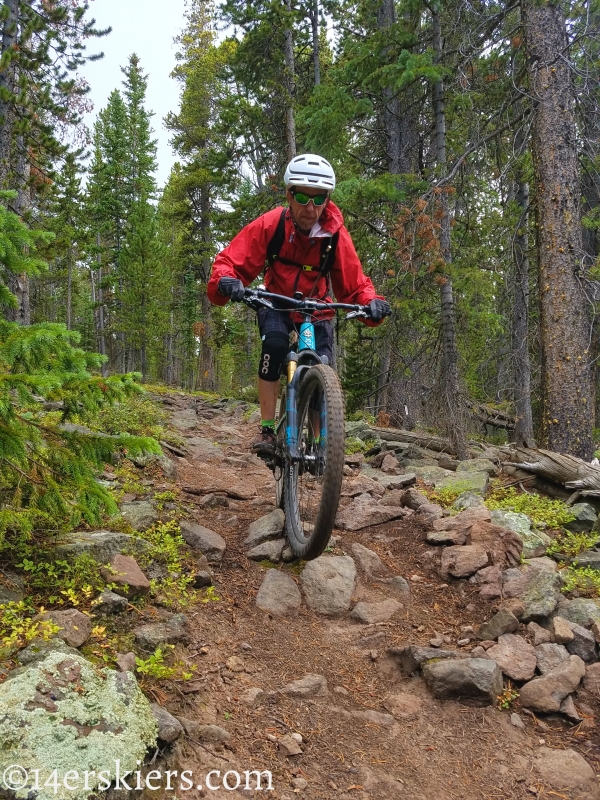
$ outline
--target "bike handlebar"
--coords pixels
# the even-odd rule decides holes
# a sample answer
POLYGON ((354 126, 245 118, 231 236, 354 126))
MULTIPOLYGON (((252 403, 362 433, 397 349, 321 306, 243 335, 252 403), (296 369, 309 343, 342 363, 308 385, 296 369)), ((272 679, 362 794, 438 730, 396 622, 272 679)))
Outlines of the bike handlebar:
POLYGON ((244 292, 244 297, 243 301, 252 306, 252 301, 267 307, 273 307, 271 301, 286 303, 290 308, 300 312, 304 311, 308 312, 328 310, 347 310, 351 313, 345 317, 350 318, 361 316, 369 318, 364 306, 356 304, 333 303, 325 302, 309 298, 298 299, 272 293, 260 288, 246 288, 244 292))

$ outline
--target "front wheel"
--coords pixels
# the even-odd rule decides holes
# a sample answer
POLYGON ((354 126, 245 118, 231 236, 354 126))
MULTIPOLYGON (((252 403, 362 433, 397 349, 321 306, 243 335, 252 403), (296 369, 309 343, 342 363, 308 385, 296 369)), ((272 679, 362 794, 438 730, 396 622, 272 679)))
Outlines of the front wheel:
POLYGON ((284 510, 284 490, 286 466, 285 447, 285 423, 281 424, 282 420, 285 420, 286 414, 286 390, 284 387, 279 403, 279 412, 277 418, 276 461, 274 469, 275 485, 275 495, 276 507, 284 510))
POLYGON ((286 463, 284 487, 286 530, 291 549, 296 557, 308 560, 318 557, 327 546, 335 521, 342 485, 344 458, 344 407, 343 396, 337 373, 330 366, 319 364, 310 368, 302 379, 298 396, 298 447, 301 457, 300 462, 286 463))

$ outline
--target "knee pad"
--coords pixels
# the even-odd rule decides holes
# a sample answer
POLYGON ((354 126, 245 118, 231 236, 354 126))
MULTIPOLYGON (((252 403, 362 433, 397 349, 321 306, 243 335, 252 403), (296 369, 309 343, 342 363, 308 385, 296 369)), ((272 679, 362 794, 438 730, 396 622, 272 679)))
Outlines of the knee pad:
POLYGON ((283 363, 290 348, 289 341, 289 335, 279 331, 270 331, 265 334, 262 341, 262 350, 258 370, 258 376, 265 381, 275 382, 279 379, 283 363))

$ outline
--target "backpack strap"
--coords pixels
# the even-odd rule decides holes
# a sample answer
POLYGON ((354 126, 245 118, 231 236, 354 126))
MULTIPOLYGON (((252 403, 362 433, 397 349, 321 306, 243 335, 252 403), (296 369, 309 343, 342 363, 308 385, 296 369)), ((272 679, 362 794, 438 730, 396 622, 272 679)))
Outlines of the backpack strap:
POLYGON ((276 230, 268 244, 266 256, 265 268, 271 267, 278 256, 284 241, 285 231, 285 217, 287 209, 283 207, 280 216, 276 230))

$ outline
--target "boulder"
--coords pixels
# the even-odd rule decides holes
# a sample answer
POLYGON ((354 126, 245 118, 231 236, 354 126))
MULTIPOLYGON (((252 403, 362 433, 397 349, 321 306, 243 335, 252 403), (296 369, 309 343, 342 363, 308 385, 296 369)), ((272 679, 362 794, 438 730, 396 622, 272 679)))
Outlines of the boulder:
POLYGON ((17 653, 15 657, 19 664, 23 666, 30 665, 42 661, 50 654, 58 652, 64 655, 80 655, 76 649, 68 645, 62 638, 46 639, 36 638, 30 641, 28 645, 17 653))
POLYGON ((251 560, 258 561, 268 560, 274 563, 279 563, 282 559, 282 554, 286 544, 286 540, 282 538, 283 539, 272 540, 261 543, 247 552, 246 557, 251 560))
POLYGON ((130 526, 132 528, 137 531, 145 531, 157 522, 159 518, 153 503, 147 500, 141 500, 139 501, 123 502, 120 506, 120 511, 123 517, 130 526))
POLYGON ((593 662, 597 660, 597 649, 595 637, 589 630, 575 623, 567 622, 570 627, 574 638, 566 643, 566 648, 571 654, 578 655, 584 662, 589 663, 593 662))
MULTIPOLYGON (((455 530, 434 530, 427 533, 426 540, 429 544, 448 546, 465 545, 467 540, 467 536, 466 532, 455 530)), ((439 522, 441 520, 435 520, 439 522)))
POLYGON ((89 638, 92 632, 92 624, 89 617, 76 609, 67 609, 63 610, 54 610, 41 613, 34 618, 37 621, 46 621, 51 622, 58 626, 60 630, 55 634, 73 648, 77 648, 84 644, 89 638))
POLYGON ((575 598, 570 600, 562 599, 559 606, 559 612, 561 617, 568 621, 575 623, 584 627, 589 627, 595 622, 600 622, 600 600, 596 600, 584 598, 575 598))
POLYGON ((568 659, 538 678, 535 678, 521 688, 520 697, 520 704, 526 708, 545 713, 558 712, 562 701, 572 692, 576 690, 585 674, 585 663, 576 655, 571 655, 568 659))
POLYGON ((432 660, 437 661, 445 659, 458 659, 463 657, 461 653, 430 647, 423 647, 415 645, 409 645, 401 648, 388 648, 387 652, 397 663, 401 671, 406 675, 412 675, 425 664, 432 660))
POLYGON ((344 482, 341 494, 344 497, 356 497, 365 494, 371 494, 376 497, 382 497, 386 490, 380 482, 364 475, 358 475, 360 476, 344 482))
POLYGON ((352 553, 360 566, 368 576, 384 576, 389 574, 389 568, 383 563, 378 554, 359 543, 353 543, 351 547, 352 553))
POLYGON ((156 703, 151 703, 151 710, 158 727, 158 739, 159 739, 169 744, 176 740, 183 732, 183 727, 179 721, 165 709, 156 703))
POLYGON ((543 644, 552 642, 552 636, 549 630, 534 622, 530 622, 527 626, 529 632, 532 637, 534 647, 543 644))
POLYGON ((152 651, 164 644, 176 644, 180 642, 185 643, 189 641, 189 634, 187 626, 187 617, 183 614, 175 614, 166 621, 146 624, 138 627, 133 630, 134 637, 141 647, 148 651, 152 651))
POLYGON ((294 580, 288 573, 280 572, 275 569, 268 569, 256 597, 256 605, 262 610, 274 616, 291 616, 296 615, 301 605, 301 594, 294 580))
POLYGON ((569 659, 569 653, 566 648, 562 645, 550 642, 546 642, 535 646, 535 650, 537 661, 537 667, 542 675, 550 672, 561 664, 569 659))
POLYGON ((321 556, 307 564, 300 576, 301 585, 308 605, 312 610, 325 615, 334 615, 347 611, 350 607, 356 580, 356 568, 353 560, 347 556, 321 556))
POLYGON ((500 565, 503 569, 507 566, 511 566, 520 563, 523 544, 519 535, 512 531, 489 522, 476 520, 469 530, 470 544, 484 548, 490 553, 491 563, 500 565))
POLYGON ((550 626, 550 632, 553 642, 559 644, 565 644, 572 641, 574 639, 575 635, 571 627, 572 623, 559 616, 556 616, 552 618, 550 626))
POLYGON ((489 564, 489 557, 486 549, 477 545, 468 545, 464 546, 455 546, 447 547, 442 551, 441 570, 442 579, 451 576, 459 578, 464 577, 468 577, 489 564))
POLYGON ((483 658, 468 658, 459 660, 445 660, 433 663, 427 663, 422 668, 423 677, 428 688, 436 698, 444 700, 456 700, 464 704, 480 706, 497 704, 498 696, 502 694, 503 687, 502 674, 498 666, 494 661, 483 658))
POLYGON ((467 534, 471 526, 477 522, 489 522, 491 517, 490 511, 484 506, 477 506, 465 510, 453 516, 438 520, 432 526, 434 530, 450 530, 459 531, 467 534))
POLYGON ((596 800, 600 795, 594 770, 586 760, 579 753, 572 749, 560 749, 541 747, 536 750, 532 763, 534 770, 539 776, 548 794, 561 793, 569 792, 569 796, 574 797, 571 791, 577 789, 586 791, 585 800, 596 800))
POLYGON ((519 627, 519 622, 512 612, 506 608, 501 608, 491 619, 480 626, 478 632, 479 637, 483 640, 496 640, 499 636, 516 631, 519 627))
POLYGON ((484 495, 487 490, 489 483, 489 473, 486 471, 459 471, 458 468, 456 472, 451 472, 446 476, 435 481, 436 490, 451 489, 458 489, 461 493, 467 491, 484 495))
POLYGON ((495 464, 491 460, 484 458, 475 458, 473 459, 468 459, 463 461, 459 461, 456 470, 458 473, 465 472, 469 473, 483 471, 493 477, 498 474, 498 470, 495 464))
POLYGON ((586 690, 597 696, 600 694, 600 663, 594 663, 596 664, 587 665, 584 679, 583 681, 583 685, 586 690))
POLYGON ((40 775, 50 775, 56 768, 62 776, 68 773, 88 776, 87 791, 79 784, 77 794, 62 787, 56 794, 54 787, 35 792, 38 800, 81 800, 101 790, 103 773, 115 778, 115 765, 118 761, 121 774, 136 770, 145 757, 147 749, 156 743, 157 725, 148 701, 140 690, 133 674, 118 672, 92 664, 78 654, 68 655, 54 651, 36 664, 13 671, 0 687, 0 776, 11 765, 16 764, 29 773, 39 770, 40 775))
POLYGON ((470 491, 466 491, 461 493, 453 503, 451 508, 460 511, 484 505, 484 501, 481 495, 470 491))
POLYGON ((403 505, 413 510, 418 510, 421 506, 430 504, 430 500, 423 494, 416 489, 410 489, 405 490, 403 497, 403 505))
POLYGON ((226 549, 226 542, 219 534, 191 520, 184 520, 180 522, 180 528, 182 537, 189 546, 205 555, 209 563, 221 563, 226 549))
POLYGON ((388 599, 383 601, 374 603, 364 602, 357 603, 352 612, 351 617, 360 622, 367 624, 374 624, 388 621, 403 607, 401 603, 393 599, 388 599))
POLYGON ((521 636, 508 633, 500 636, 497 644, 487 650, 487 657, 493 659, 498 665, 504 674, 515 681, 526 681, 531 679, 534 675, 537 661, 535 648, 521 636))
POLYGON ((282 509, 278 508, 268 514, 259 518, 249 526, 247 536, 243 544, 251 549, 269 540, 281 538, 285 523, 285 516, 282 509))
POLYGON ((379 503, 368 494, 364 494, 357 497, 348 505, 339 509, 336 517, 335 526, 343 530, 355 531, 407 516, 407 510, 403 507, 384 506, 379 503))
POLYGON ((149 551, 151 547, 150 543, 144 539, 126 534, 104 530, 91 532, 76 532, 68 534, 65 538, 61 539, 52 552, 55 559, 69 561, 83 554, 88 555, 101 564, 106 564, 118 553, 126 552, 137 557, 149 551))
POLYGON ((127 597, 132 597, 137 594, 147 594, 150 588, 150 582, 133 557, 117 554, 112 559, 109 566, 101 568, 101 573, 107 582, 114 584, 117 592, 121 592, 127 597))
POLYGON ((569 510, 576 518, 563 526, 573 532, 582 532, 591 531, 599 516, 593 506, 588 503, 583 502, 572 505, 569 510))
MULTIPOLYGON (((550 616, 554 611, 558 603, 562 581, 561 577, 557 573, 541 570, 532 570, 526 576, 524 586, 517 595, 525 607, 525 612, 522 618, 523 622, 542 620, 550 616)), ((509 594, 512 581, 504 586, 505 595, 509 594)))

